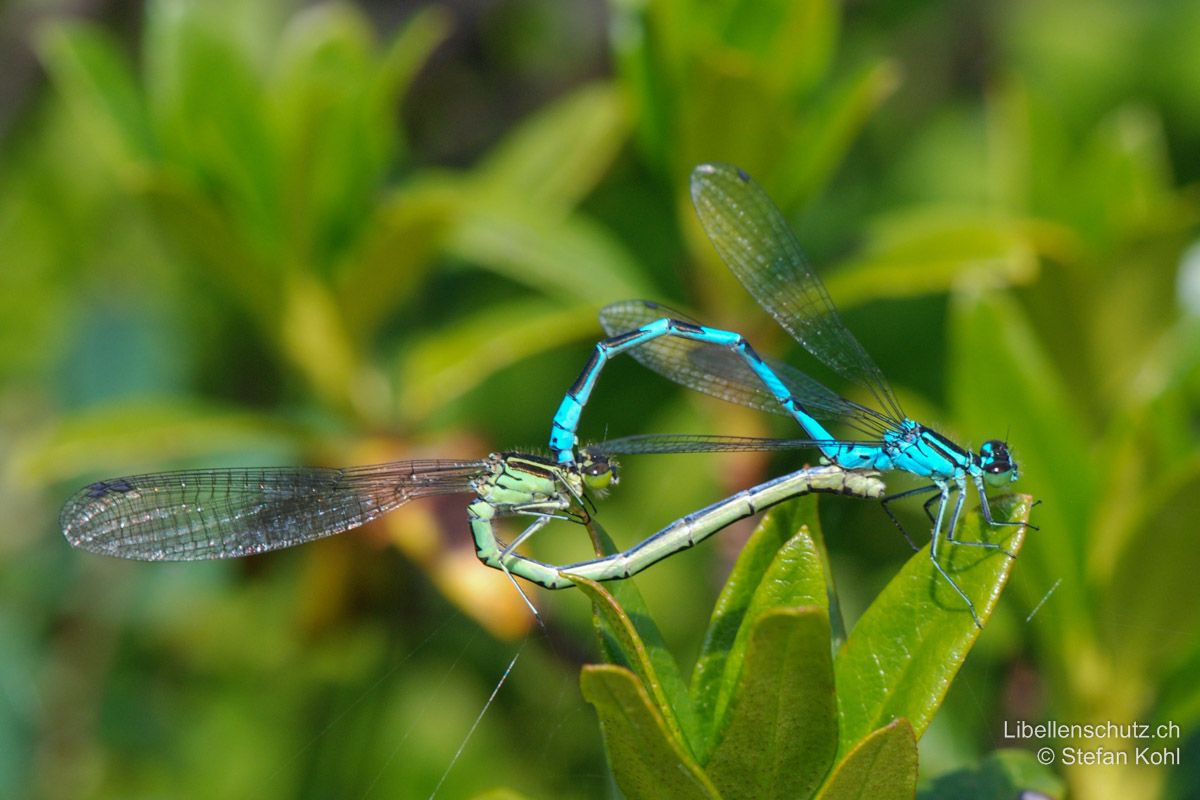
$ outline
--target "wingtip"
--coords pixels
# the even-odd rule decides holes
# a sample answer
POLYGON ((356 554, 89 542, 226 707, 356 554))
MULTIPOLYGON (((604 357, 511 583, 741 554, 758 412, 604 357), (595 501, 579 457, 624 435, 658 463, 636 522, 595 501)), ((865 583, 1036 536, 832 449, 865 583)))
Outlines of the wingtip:
POLYGON ((746 171, 735 165, 717 162, 709 162, 700 164, 694 168, 691 175, 690 188, 694 200, 698 193, 703 191, 704 184, 711 184, 715 178, 723 178, 728 179, 734 177, 739 181, 746 184, 752 183, 752 179, 746 171))

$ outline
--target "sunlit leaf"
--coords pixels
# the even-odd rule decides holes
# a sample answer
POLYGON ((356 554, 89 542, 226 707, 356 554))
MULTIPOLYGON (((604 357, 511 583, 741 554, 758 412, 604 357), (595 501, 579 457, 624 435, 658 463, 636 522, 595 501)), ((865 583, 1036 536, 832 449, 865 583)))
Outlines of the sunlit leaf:
POLYGON ((555 216, 575 206, 595 185, 607 169, 625 140, 629 119, 622 96, 616 88, 606 84, 595 84, 580 89, 525 121, 494 149, 474 173, 473 180, 478 190, 508 197, 523 197, 531 206, 544 208, 555 216))
POLYGON ((466 209, 449 236, 448 247, 453 254, 544 293, 598 305, 619 299, 646 295, 648 289, 631 257, 614 237, 590 220, 578 215, 560 219, 551 218, 545 210, 529 205, 520 198, 487 195, 466 209))
MULTIPOLYGON (((932 565, 927 546, 913 556, 881 592, 855 626, 835 660, 840 718, 840 753, 847 754, 869 732, 902 717, 908 720, 918 736, 924 732, 980 632, 965 602, 932 565)), ((943 542, 939 557, 946 571, 973 602, 981 622, 988 620, 1012 571, 1020 562, 997 550, 943 542)), ((963 518, 956 536, 967 542, 985 541, 1002 544, 1010 553, 1018 554, 1025 536, 1024 528, 1006 527, 987 530, 977 509, 963 518)), ((1014 496, 1004 503, 993 501, 992 514, 997 520, 1022 521, 1028 518, 1031 502, 1027 496, 1014 496)))
POLYGON ((1009 221, 948 211, 927 210, 898 213, 873 228, 867 250, 826 278, 826 285, 842 308, 877 299, 945 292, 956 285, 982 290, 1032 282, 1039 273, 1037 255, 1023 225, 1009 221))
MULTIPOLYGON (((767 572, 773 565, 781 547, 791 542, 796 555, 816 556, 816 551, 802 527, 817 525, 817 497, 810 495, 776 507, 766 514, 742 549, 715 605, 702 648, 693 672, 691 691, 698 713, 711 724, 715 723, 720 695, 728 690, 726 684, 736 678, 749 629, 744 624, 749 618, 748 611, 767 572), (728 678, 730 660, 738 665, 728 678)), ((816 581, 810 572, 796 587, 784 586, 791 602, 783 605, 827 607, 824 597, 823 566, 816 562, 816 581), (819 584, 820 593, 813 589, 819 584)))
POLYGON ((386 400, 381 382, 369 381, 361 372, 364 366, 343 324, 339 311, 327 286, 307 275, 296 274, 287 284, 282 323, 281 340, 293 362, 312 383, 317 392, 332 406, 356 408, 368 416, 381 413, 386 400))
POLYGON ((569 305, 537 299, 495 305, 484 312, 455 323, 422 338, 407 349, 398 371, 399 407, 405 415, 415 419, 426 417, 436 409, 476 388, 497 372, 539 353, 597 333, 591 305, 569 305))
POLYGON ((85 475, 112 475, 123 472, 160 470, 172 463, 212 458, 238 452, 255 452, 264 449, 292 452, 307 440, 305 429, 275 417, 182 403, 177 400, 165 400, 157 403, 123 403, 117 407, 64 417, 60 424, 42 436, 32 439, 20 450, 8 455, 17 473, 36 483, 46 484, 85 475))
MULTIPOLYGON (((775 525, 791 527, 788 523, 801 523, 793 529, 797 532, 777 550, 769 565, 755 585, 736 634, 725 656, 719 686, 711 708, 706 708, 706 717, 710 723, 710 741, 717 737, 740 676, 744 668, 743 662, 756 620, 773 608, 813 607, 825 610, 828 623, 828 603, 826 595, 826 582, 822 561, 807 530, 807 525, 819 525, 816 515, 816 503, 805 500, 801 512, 808 519, 798 519, 784 512, 770 521, 775 525)), ((719 603, 717 615, 735 615, 739 592, 736 586, 728 594, 723 592, 722 599, 729 598, 730 607, 719 603)), ((711 653, 712 638, 706 641, 704 668, 711 670, 722 661, 711 653)), ((752 566, 737 577, 749 577, 747 573, 754 571, 752 566)), ((703 678, 698 665, 696 680, 703 678)))
POLYGON ((105 33, 89 25, 62 23, 46 29, 39 40, 41 55, 59 91, 76 111, 76 120, 92 141, 105 148, 110 157, 128 169, 143 166, 155 157, 157 147, 145 104, 127 62, 115 43, 105 33))

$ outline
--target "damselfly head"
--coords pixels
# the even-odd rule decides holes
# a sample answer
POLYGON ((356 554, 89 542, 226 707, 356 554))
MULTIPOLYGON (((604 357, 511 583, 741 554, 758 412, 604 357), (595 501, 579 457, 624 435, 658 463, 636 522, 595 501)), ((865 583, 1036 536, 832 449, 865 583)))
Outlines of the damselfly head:
POLYGON ((589 453, 585 451, 583 459, 580 463, 580 471, 586 488, 595 491, 602 491, 618 483, 617 462, 608 456, 589 453))
POLYGON ((983 472, 985 482, 991 486, 1000 486, 1018 480, 1019 474, 1017 465, 1011 456, 1007 443, 1000 440, 990 440, 981 445, 979 453, 980 467, 983 472))

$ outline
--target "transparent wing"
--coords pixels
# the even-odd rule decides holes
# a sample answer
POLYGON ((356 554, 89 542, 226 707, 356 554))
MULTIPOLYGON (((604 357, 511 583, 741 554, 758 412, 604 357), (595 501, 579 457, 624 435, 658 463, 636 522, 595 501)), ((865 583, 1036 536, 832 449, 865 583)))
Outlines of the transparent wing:
POLYGON ((430 461, 402 462, 344 469, 301 467, 216 469, 140 475, 95 482, 69 498, 59 517, 63 534, 73 546, 97 553, 133 559, 185 561, 239 557, 296 545, 356 528, 417 497, 473 491, 473 481, 488 472, 489 461, 430 461))
MULTIPOLYGON (((781 415, 789 414, 741 357, 727 348, 699 341, 663 336, 634 348, 630 354, 643 365, 680 384, 730 402, 781 415)), ((814 416, 827 421, 844 421, 868 436, 877 437, 891 426, 891 420, 877 412, 841 397, 811 377, 786 363, 763 358, 797 400, 814 416)), ((696 322, 680 312, 652 301, 632 300, 611 304, 600 311, 601 324, 610 336, 636 329, 652 321, 665 317, 696 322)))
POLYGON ((744 171, 726 164, 702 164, 691 173, 691 195, 699 218, 720 257, 762 307, 816 358, 836 372, 870 391, 881 408, 897 422, 905 417, 884 376, 862 346, 843 323, 826 290, 808 264, 797 239, 783 215, 766 194, 744 171))
POLYGON ((821 443, 804 439, 781 439, 714 435, 670 434, 648 434, 622 437, 592 444, 584 448, 584 452, 597 455, 674 454, 679 453, 768 451, 789 450, 817 447, 821 443))

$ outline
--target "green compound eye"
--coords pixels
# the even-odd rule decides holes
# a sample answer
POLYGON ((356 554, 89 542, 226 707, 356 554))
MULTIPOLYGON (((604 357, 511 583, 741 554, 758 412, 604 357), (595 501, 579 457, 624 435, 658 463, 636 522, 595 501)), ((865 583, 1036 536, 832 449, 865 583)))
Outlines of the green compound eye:
POLYGON ((616 463, 605 456, 594 456, 582 465, 581 471, 586 487, 594 490, 605 489, 617 483, 616 463))

